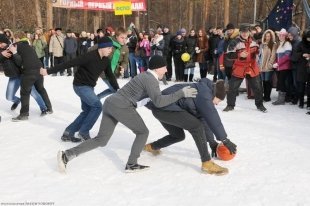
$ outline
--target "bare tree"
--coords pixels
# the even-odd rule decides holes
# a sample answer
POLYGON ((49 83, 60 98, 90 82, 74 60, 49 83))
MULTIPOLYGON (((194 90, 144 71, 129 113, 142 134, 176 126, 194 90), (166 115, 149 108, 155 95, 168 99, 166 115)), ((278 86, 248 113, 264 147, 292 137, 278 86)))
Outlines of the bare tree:
POLYGON ((229 22, 229 7, 230 1, 228 0, 224 0, 224 25, 227 25, 229 22))
POLYGON ((47 20, 46 25, 47 29, 49 29, 53 28, 53 9, 51 1, 47 0, 46 3, 46 8, 47 6, 46 13, 47 11, 46 18, 46 22, 47 20))
MULTIPOLYGON (((237 22, 235 23, 239 24, 241 21, 243 15, 244 7, 244 1, 243 0, 239 0, 239 4, 238 13, 237 22)), ((227 25, 226 23, 225 25, 227 25)))
POLYGON ((194 2, 192 1, 188 1, 188 19, 187 17, 188 21, 188 27, 189 29, 193 28, 193 14, 194 2))
POLYGON ((83 27, 84 31, 88 31, 88 11, 86 10, 84 10, 83 15, 83 27))
POLYGON ((39 0, 34 0, 35 4, 35 10, 37 22, 37 26, 43 28, 42 20, 41 15, 40 4, 39 0))

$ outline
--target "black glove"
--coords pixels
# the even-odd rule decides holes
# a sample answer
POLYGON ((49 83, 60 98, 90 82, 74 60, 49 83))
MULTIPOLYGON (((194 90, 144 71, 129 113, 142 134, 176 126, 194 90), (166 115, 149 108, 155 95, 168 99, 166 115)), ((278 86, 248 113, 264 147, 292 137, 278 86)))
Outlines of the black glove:
POLYGON ((211 150, 211 157, 217 157, 216 150, 216 149, 219 144, 220 143, 215 142, 217 141, 211 141, 213 142, 209 142, 209 143, 211 150))
POLYGON ((217 149, 218 143, 215 144, 211 146, 210 144, 211 150, 211 157, 217 157, 217 151, 216 153, 217 149))
POLYGON ((222 141, 225 146, 227 147, 230 152, 230 154, 235 154, 237 150, 236 148, 237 146, 232 142, 228 139, 226 139, 222 141))

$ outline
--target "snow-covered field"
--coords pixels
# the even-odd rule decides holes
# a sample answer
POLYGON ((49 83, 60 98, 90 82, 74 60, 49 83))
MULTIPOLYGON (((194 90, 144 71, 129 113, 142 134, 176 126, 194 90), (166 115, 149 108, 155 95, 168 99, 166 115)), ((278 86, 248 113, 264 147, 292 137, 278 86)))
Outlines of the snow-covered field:
MULTIPOLYGON (((266 103, 268 114, 257 111, 253 100, 248 100, 245 94, 241 94, 237 99, 237 105, 234 111, 226 113, 222 112, 227 102, 222 102, 217 108, 230 139, 238 145, 238 153, 233 160, 226 162, 214 160, 219 164, 229 168, 229 174, 225 176, 214 176, 200 173, 201 162, 193 140, 188 132, 186 140, 162 150, 162 154, 155 157, 142 151, 139 163, 151 166, 150 170, 144 172, 128 174, 123 172, 134 137, 133 133, 122 125, 118 125, 115 132, 108 145, 104 148, 100 148, 80 156, 68 164, 67 174, 61 174, 57 171, 56 154, 58 150, 72 147, 77 144, 61 142, 60 138, 64 129, 80 113, 80 102, 72 88, 72 77, 53 77, 49 76, 45 78, 45 85, 53 105, 54 113, 44 117, 40 117, 40 111, 34 100, 31 98, 30 116, 29 120, 24 122, 11 122, 11 118, 18 115, 20 107, 15 111, 10 111, 11 103, 5 100, 5 92, 7 79, 4 75, 0 75, 0 114, 2 118, 0 125, 0 205, 46 205, 69 206, 166 206, 237 205, 254 206, 258 205, 273 206, 310 205, 310 166, 308 158, 310 154, 310 115, 306 115, 306 110, 291 105, 277 106, 266 103)), ((153 141, 165 135, 166 132, 159 123, 146 108, 140 107, 139 111, 150 131, 148 142, 153 141)), ((96 136, 101 118, 100 116, 91 132, 91 136, 96 136)), ((96 91, 101 91, 105 85, 99 80, 96 91)), ((119 80, 120 85, 124 85, 128 80, 119 80)), ((272 99, 276 99, 276 91, 272 92, 272 99)))

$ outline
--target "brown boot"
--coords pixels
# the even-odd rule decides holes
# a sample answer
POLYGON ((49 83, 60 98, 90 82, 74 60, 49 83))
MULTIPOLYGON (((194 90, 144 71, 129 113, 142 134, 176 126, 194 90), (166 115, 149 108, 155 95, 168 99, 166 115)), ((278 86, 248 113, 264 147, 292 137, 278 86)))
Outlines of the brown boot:
POLYGON ((211 161, 206 161, 202 163, 202 168, 201 166, 202 171, 207 173, 209 174, 220 175, 224 175, 228 174, 228 169, 220 166, 216 164, 213 161, 209 160, 211 161))
POLYGON ((145 144, 144 150, 151 153, 156 156, 157 155, 158 155, 162 152, 159 150, 154 150, 151 145, 152 144, 147 144, 146 146, 145 144))

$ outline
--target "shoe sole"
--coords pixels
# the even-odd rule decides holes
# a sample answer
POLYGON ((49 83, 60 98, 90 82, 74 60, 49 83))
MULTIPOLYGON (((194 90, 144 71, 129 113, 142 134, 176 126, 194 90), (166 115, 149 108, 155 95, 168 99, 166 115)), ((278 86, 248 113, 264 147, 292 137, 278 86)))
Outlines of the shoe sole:
POLYGON ((202 169, 202 172, 207 174, 219 176, 227 175, 229 172, 230 171, 225 171, 218 173, 220 172, 210 172, 202 169))
POLYGON ((152 151, 154 152, 150 151, 144 149, 144 151, 153 155, 153 156, 157 156, 161 154, 161 151, 152 151))
POLYGON ((23 120, 19 119, 11 119, 12 122, 18 122, 27 121, 29 119, 21 119, 23 120))
POLYGON ((63 161, 62 158, 63 151, 58 151, 57 155, 58 169, 60 173, 66 173, 66 166, 63 161))
POLYGON ((147 168, 142 169, 130 170, 125 170, 125 173, 133 173, 145 171, 151 169, 149 167, 147 168))

